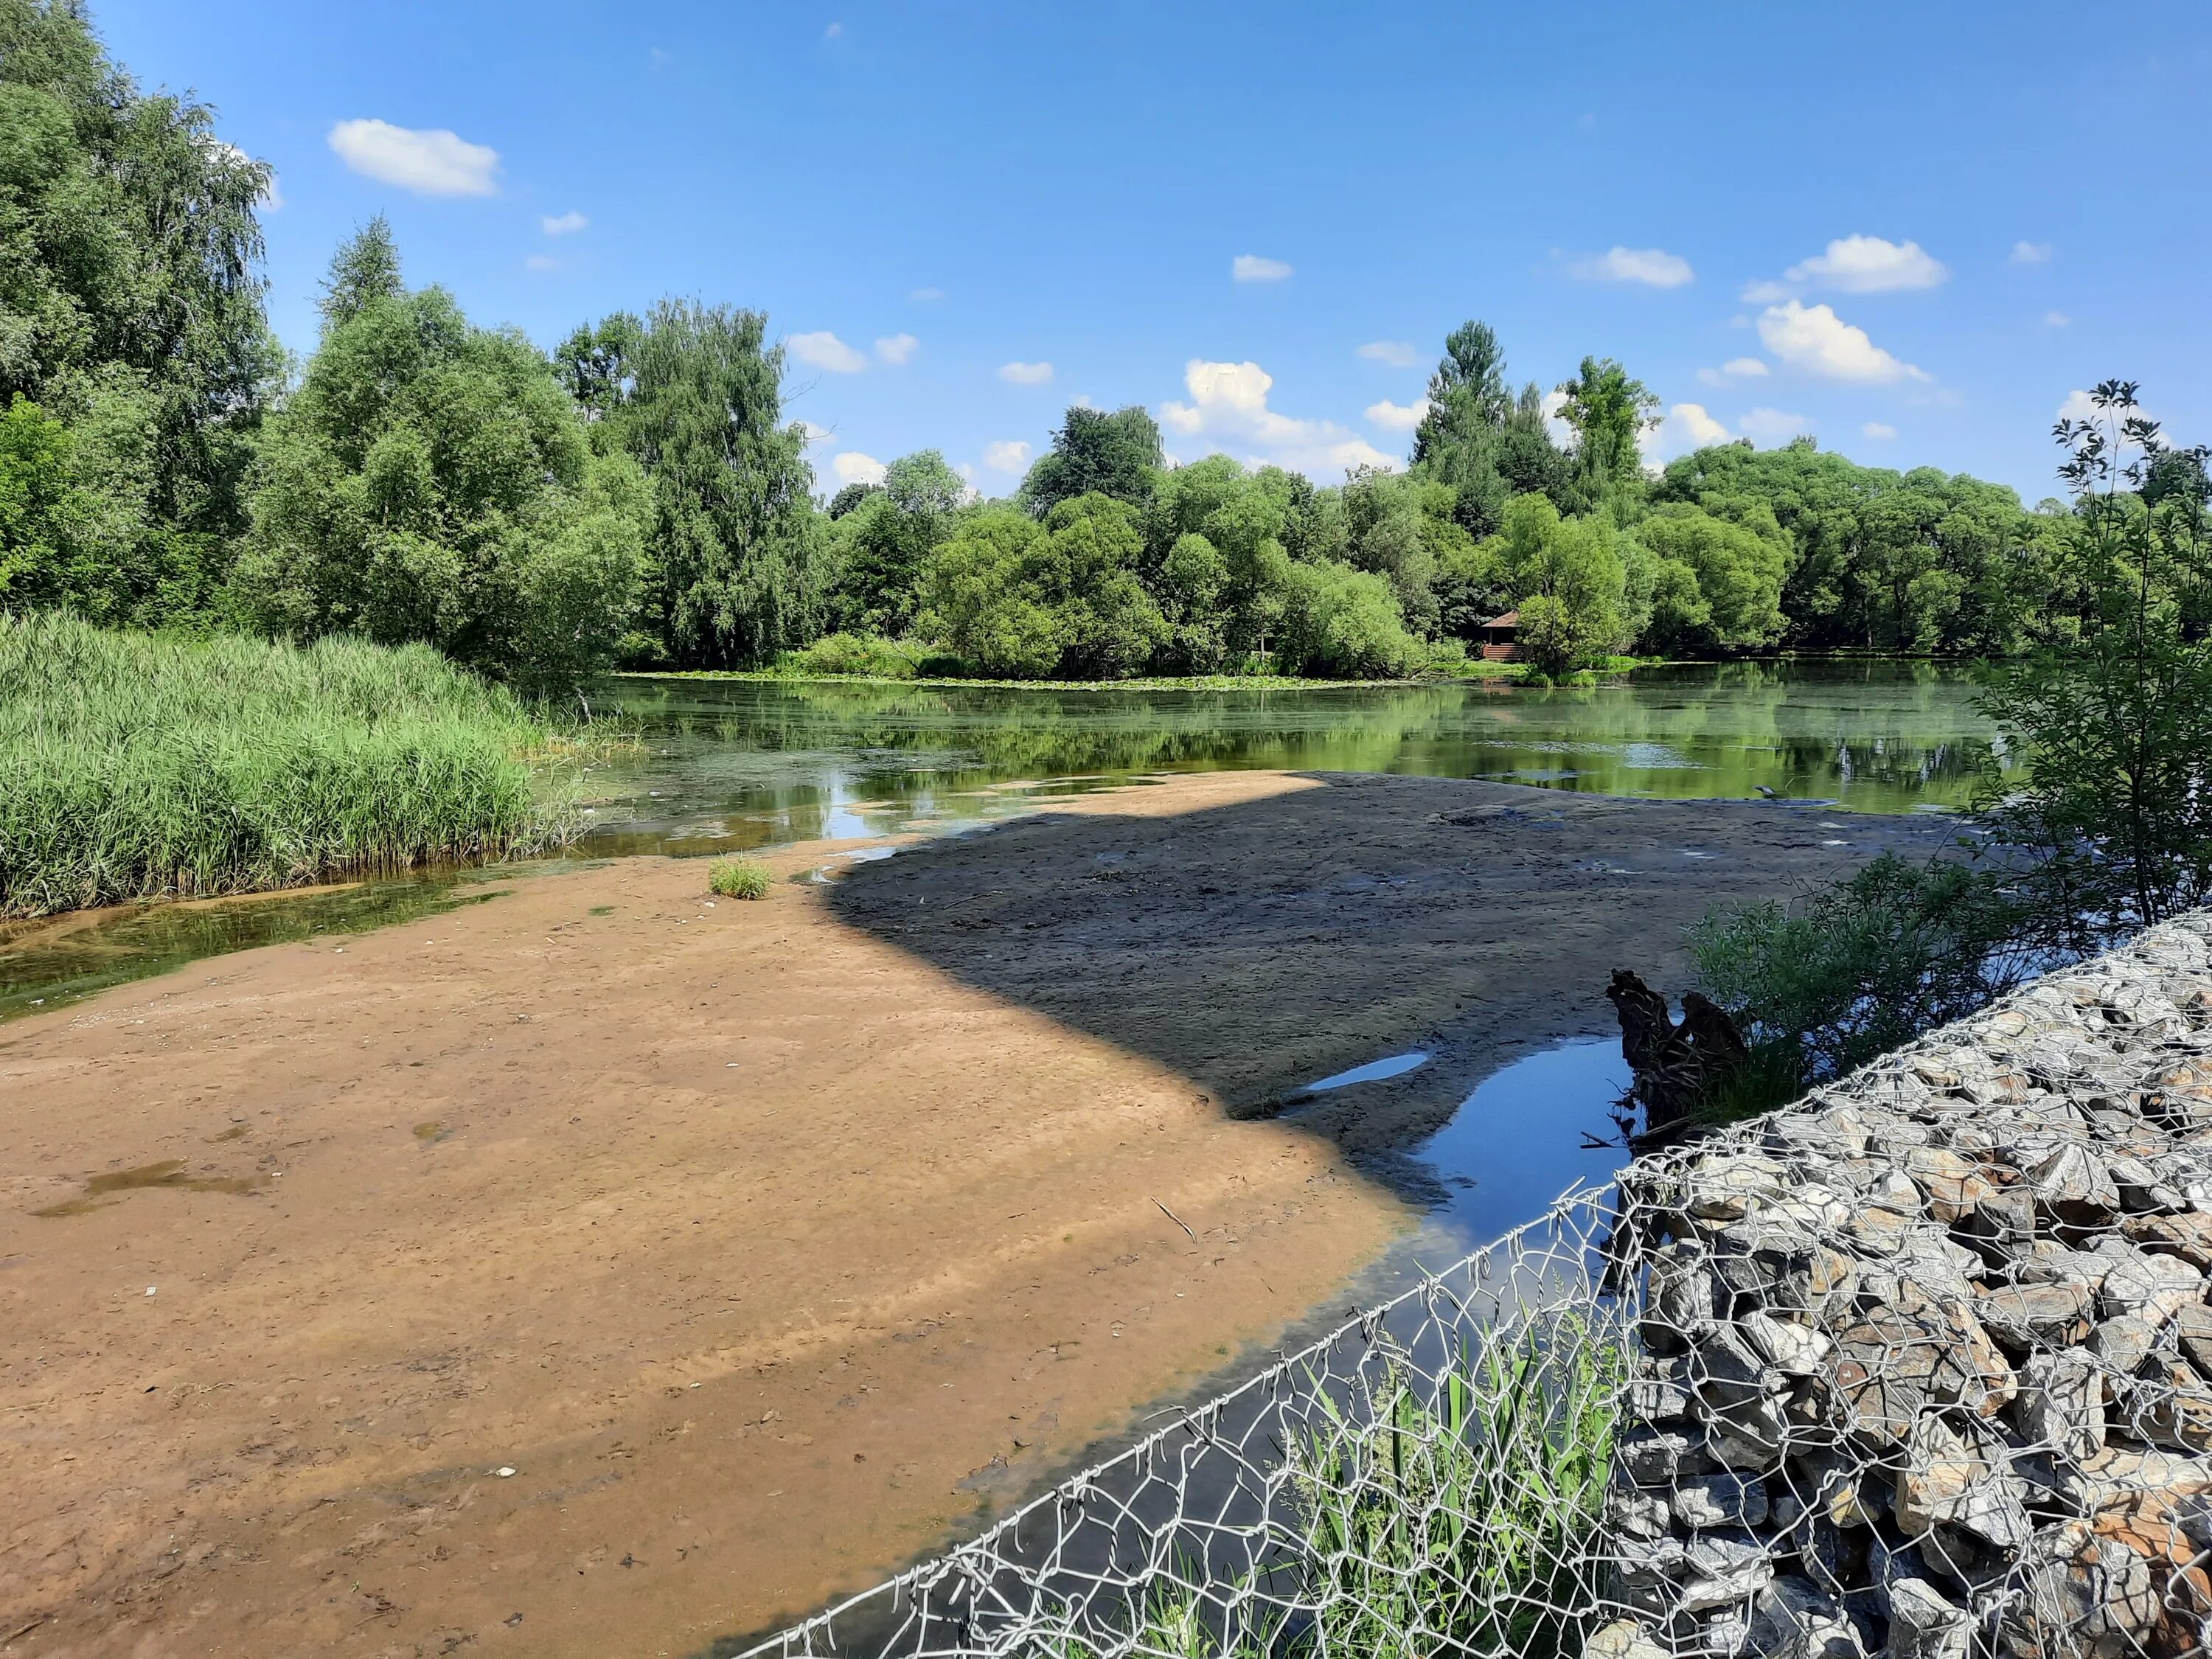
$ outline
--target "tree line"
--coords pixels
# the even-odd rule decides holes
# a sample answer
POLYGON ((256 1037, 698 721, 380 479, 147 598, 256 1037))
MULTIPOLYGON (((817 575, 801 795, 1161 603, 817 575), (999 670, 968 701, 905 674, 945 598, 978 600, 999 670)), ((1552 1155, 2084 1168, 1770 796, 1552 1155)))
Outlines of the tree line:
POLYGON ((784 358, 763 313, 674 298, 580 328, 549 354, 514 330, 482 327, 442 288, 408 288, 388 225, 374 219, 338 248, 323 289, 318 348, 294 365, 266 325, 256 209, 268 172, 218 138, 204 106, 141 89, 106 57, 77 7, 0 1, 0 609, 64 608, 108 624, 429 641, 457 660, 528 689, 560 689, 607 667, 734 668, 778 663, 1068 679, 1246 672, 1371 678, 1455 670, 1485 621, 1517 610, 1520 644, 1540 671, 1563 674, 1627 653, 1694 655, 1785 647, 2005 655, 2076 635, 2098 603, 2079 512, 1960 475, 1863 468, 1802 439, 1778 451, 1721 445, 1647 473, 1638 443, 1657 402, 1618 362, 1589 357, 1554 392, 1510 382, 1498 337, 1477 321, 1449 335, 1404 471, 1359 469, 1338 485, 1218 457, 1170 467, 1146 410, 1073 408, 1012 495, 984 501, 933 450, 820 501, 800 425, 784 416, 784 358))

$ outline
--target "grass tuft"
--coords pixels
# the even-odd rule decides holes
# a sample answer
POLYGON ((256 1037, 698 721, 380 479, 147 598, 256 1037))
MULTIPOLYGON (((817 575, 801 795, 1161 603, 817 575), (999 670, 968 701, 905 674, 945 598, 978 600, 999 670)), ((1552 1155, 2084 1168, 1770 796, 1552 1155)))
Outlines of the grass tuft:
POLYGON ((574 817, 565 778, 580 752, 506 692, 457 667, 426 645, 391 648, 337 637, 303 647, 231 636, 199 640, 105 630, 63 615, 0 616, 0 917, 18 918, 149 897, 217 896, 537 851, 562 840, 574 817))
POLYGON ((766 896, 773 879, 766 866, 753 862, 740 860, 723 860, 714 864, 709 873, 709 886, 718 896, 743 900, 756 900, 766 896))

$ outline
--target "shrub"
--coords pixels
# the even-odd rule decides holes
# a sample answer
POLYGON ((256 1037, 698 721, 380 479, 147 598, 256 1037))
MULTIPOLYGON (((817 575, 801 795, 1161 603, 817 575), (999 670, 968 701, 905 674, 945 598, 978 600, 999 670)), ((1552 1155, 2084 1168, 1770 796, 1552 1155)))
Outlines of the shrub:
POLYGON ((723 860, 713 865, 709 873, 709 888, 719 896, 742 900, 756 900, 764 897, 770 889, 772 879, 770 872, 760 864, 746 860, 723 860))
POLYGON ((883 678, 905 679, 915 678, 926 648, 914 642, 895 640, 882 635, 841 632, 823 636, 803 649, 785 653, 776 665, 781 672, 809 676, 845 675, 883 678))

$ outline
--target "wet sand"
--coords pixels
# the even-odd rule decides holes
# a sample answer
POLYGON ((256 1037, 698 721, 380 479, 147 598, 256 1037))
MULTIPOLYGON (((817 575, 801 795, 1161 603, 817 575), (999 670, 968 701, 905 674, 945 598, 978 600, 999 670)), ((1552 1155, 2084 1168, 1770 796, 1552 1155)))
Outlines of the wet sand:
MULTIPOLYGON (((645 857, 521 880, 496 901, 357 936, 220 957, 0 1028, 0 1652, 30 1655, 685 1655, 860 1586, 979 1517, 1331 1297, 1408 1223, 1407 1206, 1359 1163, 1447 1115, 1461 1084, 1544 1037, 1603 1028, 1602 981, 1616 961, 1679 980, 1679 929, 1714 897, 1778 890, 1885 845, 1928 842, 1936 825, 1857 817, 1836 848, 1808 810, 1633 803, 1441 780, 1210 774, 1092 795, 981 834, 914 846, 823 886, 781 884, 760 903, 707 902, 703 864, 645 857), (1437 1058, 1407 1077, 1334 1095, 1293 1121, 1255 1118, 1303 1081, 1413 1045, 1437 1058)), ((822 863, 820 843, 765 860, 786 876, 822 863)))

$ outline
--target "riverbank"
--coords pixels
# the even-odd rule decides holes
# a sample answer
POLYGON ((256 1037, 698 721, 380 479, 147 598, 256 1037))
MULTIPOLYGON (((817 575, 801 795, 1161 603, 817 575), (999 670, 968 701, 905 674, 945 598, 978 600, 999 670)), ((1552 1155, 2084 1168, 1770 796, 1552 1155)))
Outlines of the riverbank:
POLYGON ((0 1478, 17 1498, 0 1543, 0 1621, 22 1654, 317 1653, 356 1640, 377 1652, 682 1653, 817 1604, 945 1539, 1328 1298, 1409 1222, 1399 1191, 1371 1174, 1520 1048, 1607 1024, 1601 986, 1614 964, 1680 985, 1680 928, 1714 898, 1780 891, 1887 847, 1932 845, 1941 823, 1857 816, 1832 830, 1814 806, 1644 803, 1448 780, 1248 772, 1178 777, 1056 803, 1050 811, 855 864, 852 841, 766 854, 779 876, 848 872, 708 907, 703 862, 636 857, 518 881, 499 899, 357 937, 241 952, 0 1030, 11 1152, 0 1216, 0 1314, 16 1339, 0 1357, 0 1478), (1328 1073, 1418 1048, 1420 1067, 1249 1121, 1328 1073))

